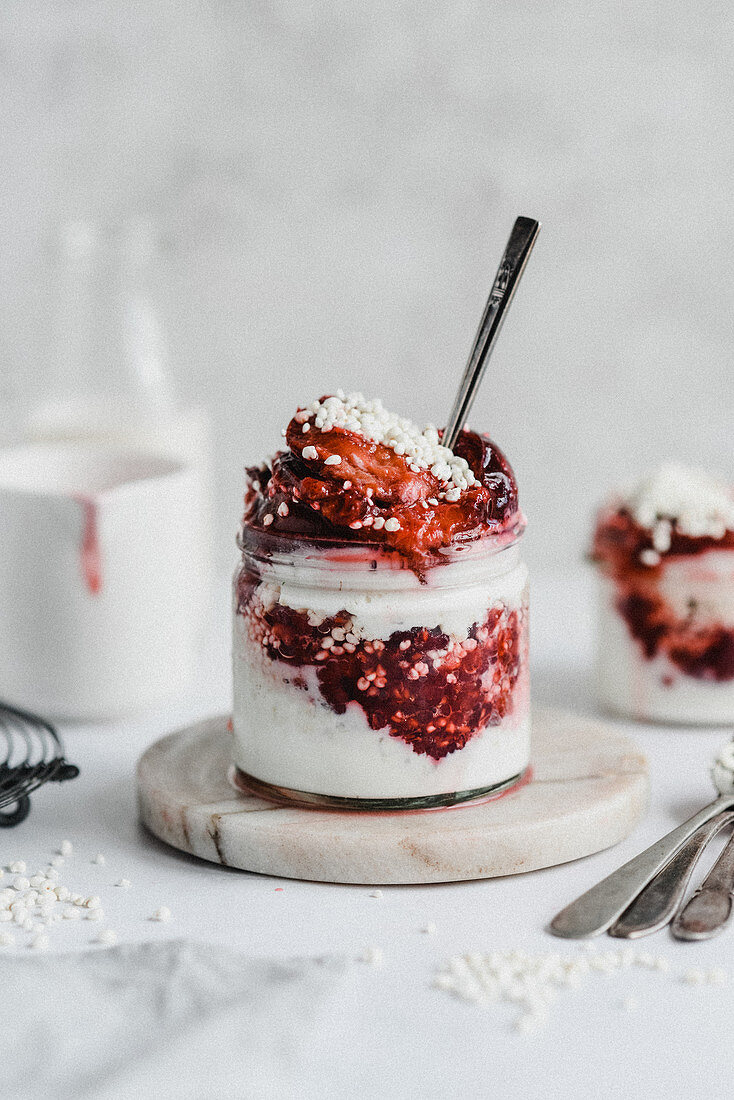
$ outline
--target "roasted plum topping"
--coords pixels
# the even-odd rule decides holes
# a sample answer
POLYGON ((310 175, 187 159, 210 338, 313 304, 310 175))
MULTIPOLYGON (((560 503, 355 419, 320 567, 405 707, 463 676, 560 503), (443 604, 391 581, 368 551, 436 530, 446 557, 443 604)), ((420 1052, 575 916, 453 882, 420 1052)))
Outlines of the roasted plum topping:
POLYGON ((417 572, 441 558, 435 552, 450 545, 493 535, 518 534, 525 523, 518 507, 517 489, 513 471, 501 451, 487 437, 468 431, 461 432, 453 453, 467 477, 460 485, 446 478, 448 467, 439 462, 432 467, 418 466, 411 456, 341 425, 320 429, 305 420, 303 409, 289 423, 285 436, 289 450, 278 453, 269 467, 250 469, 244 523, 276 533, 306 538, 338 539, 378 545, 402 555, 417 572))
POLYGON ((617 592, 615 604, 631 635, 639 644, 642 656, 647 660, 663 655, 684 674, 696 679, 720 682, 734 679, 734 631, 719 623, 701 619, 694 607, 685 618, 676 613, 661 595, 660 582, 667 563, 675 557, 688 557, 712 551, 734 551, 734 532, 727 530, 722 538, 703 536, 695 537, 681 533, 672 525, 669 549, 662 555, 654 551, 652 531, 639 525, 625 509, 611 509, 600 513, 595 532, 592 557, 613 581, 617 592))

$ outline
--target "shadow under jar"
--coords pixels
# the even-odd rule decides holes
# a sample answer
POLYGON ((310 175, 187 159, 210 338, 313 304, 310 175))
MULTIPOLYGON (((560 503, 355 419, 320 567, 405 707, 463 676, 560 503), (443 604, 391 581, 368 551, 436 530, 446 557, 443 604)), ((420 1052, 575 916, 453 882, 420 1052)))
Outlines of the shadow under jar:
POLYGON ((528 768, 530 749, 528 658, 527 570, 521 556, 519 536, 506 534, 444 549, 419 576, 396 552, 375 545, 273 534, 245 524, 238 540, 243 558, 234 575, 233 671, 234 675, 233 752, 235 785, 250 792, 293 805, 356 810, 409 810, 437 808, 491 797, 521 782, 528 768))

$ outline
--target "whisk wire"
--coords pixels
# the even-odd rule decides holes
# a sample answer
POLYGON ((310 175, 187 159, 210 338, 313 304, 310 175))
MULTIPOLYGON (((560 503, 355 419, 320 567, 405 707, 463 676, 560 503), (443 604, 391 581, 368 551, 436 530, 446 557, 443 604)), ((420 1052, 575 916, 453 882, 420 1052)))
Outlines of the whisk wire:
POLYGON ((74 778, 80 773, 76 766, 67 762, 59 735, 53 725, 34 714, 0 702, 0 827, 8 827, 17 824, 27 816, 30 808, 30 795, 47 781, 61 782, 74 778))

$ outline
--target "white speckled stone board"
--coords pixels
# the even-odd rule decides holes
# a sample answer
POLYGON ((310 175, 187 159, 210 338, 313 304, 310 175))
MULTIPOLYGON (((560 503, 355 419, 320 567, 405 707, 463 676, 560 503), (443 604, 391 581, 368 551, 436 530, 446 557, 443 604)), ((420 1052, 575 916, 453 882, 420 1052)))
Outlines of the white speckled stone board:
POLYGON ((152 833, 175 848, 227 866, 282 877, 353 884, 403 884, 458 881, 515 874, 570 861, 614 845, 628 835, 645 810, 649 788, 645 756, 612 724, 555 710, 534 711, 533 780, 522 788, 486 804, 435 811, 376 815, 282 808, 255 797, 237 793, 228 781, 229 739, 224 715, 205 721, 160 739, 145 752, 138 763, 137 779, 141 819, 152 833))

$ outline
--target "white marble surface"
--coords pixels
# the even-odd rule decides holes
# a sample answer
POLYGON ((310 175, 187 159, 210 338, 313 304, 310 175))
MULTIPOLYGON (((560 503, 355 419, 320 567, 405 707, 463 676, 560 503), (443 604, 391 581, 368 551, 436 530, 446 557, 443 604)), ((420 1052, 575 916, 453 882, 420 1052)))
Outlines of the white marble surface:
MULTIPOLYGON (((581 949, 548 936, 542 929, 550 917, 573 897, 689 815, 712 795, 706 766, 726 731, 622 726, 651 758, 652 804, 644 822, 616 848, 562 867, 482 882, 414 887, 383 887, 381 897, 372 897, 372 888, 295 882, 235 872, 174 852, 145 834, 137 823, 133 774, 135 759, 145 745, 174 726, 225 709, 229 699, 226 592, 223 584, 217 607, 217 624, 190 697, 166 712, 108 726, 67 729, 68 755, 83 768, 72 787, 40 791, 28 820, 13 832, 0 834, 1 859, 23 858, 40 864, 64 837, 73 841, 76 853, 61 870, 69 884, 101 896, 107 926, 115 928, 122 943, 180 938, 235 947, 256 958, 337 953, 353 959, 373 944, 385 951, 382 970, 356 963, 352 983, 329 1003, 323 1027, 333 1029, 333 1060, 320 1040, 318 1066, 323 1068, 321 1095, 416 1098, 495 1094, 507 1098, 587 1098, 591 1065, 599 1095, 616 1100, 637 1096, 671 1099, 715 1094, 734 1073, 730 1031, 734 1000, 734 932, 708 944, 682 945, 661 934, 639 945, 671 961, 669 975, 634 968, 624 975, 601 978, 558 999, 545 1030, 527 1037, 511 1030, 512 1013, 497 1005, 477 1009, 430 987, 433 976, 445 959, 460 952, 510 949, 577 954, 581 949), (682 970, 717 966, 730 971, 727 986, 689 986, 679 981, 682 970), (173 911, 169 923, 154 923, 147 918, 163 904, 173 911), (127 891, 112 885, 123 875, 133 883, 127 891), (626 1013, 622 1003, 632 995, 638 1011, 626 1013), (104 867, 89 862, 99 851, 107 857, 104 867), (422 932, 433 921, 435 936, 422 932)), ((537 700, 589 709, 590 593, 586 575, 537 577, 534 587, 533 654, 537 700)), ((100 925, 64 921, 52 929, 52 951, 86 949, 100 925)), ((207 1055, 221 1064, 233 1054, 213 1033, 207 1055)), ((185 1087, 170 1079, 157 1094, 177 1100, 185 1087)), ((185 1044, 179 1066, 181 1083, 187 1073, 185 1044)), ((598 949, 619 947, 608 939, 598 949)))
POLYGON ((534 567, 564 561, 582 552, 592 503, 612 483, 665 456, 699 459, 732 474, 730 431, 734 406, 731 287, 734 282, 734 221, 731 216, 732 38, 730 9, 718 0, 668 0, 667 4, 571 0, 385 0, 365 5, 326 0, 285 0, 274 4, 233 0, 5 0, 0 9, 3 156, 0 160, 0 335, 4 367, 0 391, 12 380, 43 390, 45 369, 59 357, 49 322, 53 287, 50 242, 59 220, 83 216, 114 225, 132 215, 153 215, 166 235, 168 268, 161 281, 181 389, 211 405, 216 425, 220 553, 228 554, 242 491, 242 465, 273 452, 291 408, 339 384, 381 393, 391 405, 423 419, 444 417, 512 220, 521 211, 545 224, 476 408, 475 423, 491 431, 515 463, 531 526, 527 542, 534 567))
POLYGON ((136 770, 141 821, 160 839, 175 848, 225 866, 301 880, 382 886, 463 881, 523 873, 573 860, 614 845, 630 833, 646 809, 649 789, 645 757, 614 724, 579 716, 563 709, 534 707, 532 774, 519 789, 478 805, 458 806, 444 812, 359 814, 277 807, 261 798, 234 792, 227 776, 231 765, 231 742, 225 714, 175 732, 156 742, 142 755, 136 770))

